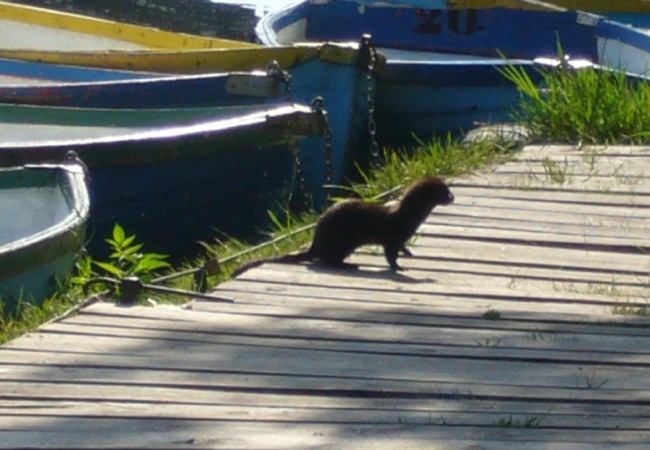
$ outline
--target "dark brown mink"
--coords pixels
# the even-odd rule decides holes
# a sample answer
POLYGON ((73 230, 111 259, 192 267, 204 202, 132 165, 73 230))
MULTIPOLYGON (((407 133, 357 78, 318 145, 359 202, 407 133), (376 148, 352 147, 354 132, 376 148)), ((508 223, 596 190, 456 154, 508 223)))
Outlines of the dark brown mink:
POLYGON ((292 263, 315 260, 325 265, 342 267, 349 266, 343 262, 355 250, 364 245, 374 244, 383 246, 385 257, 392 270, 402 270, 397 261, 399 251, 411 256, 405 245, 436 205, 450 205, 455 199, 449 188, 441 178, 424 177, 410 185, 400 200, 386 205, 370 203, 357 199, 347 200, 336 204, 327 209, 317 222, 312 243, 309 249, 304 252, 257 260, 244 264, 234 272, 232 276, 237 276, 249 269, 268 262, 292 263))

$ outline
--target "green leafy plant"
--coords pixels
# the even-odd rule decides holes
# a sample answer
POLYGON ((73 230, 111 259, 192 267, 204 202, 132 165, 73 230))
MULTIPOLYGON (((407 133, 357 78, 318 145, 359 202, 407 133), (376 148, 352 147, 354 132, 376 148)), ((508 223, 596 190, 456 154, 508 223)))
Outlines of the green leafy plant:
POLYGON ((111 250, 108 261, 95 261, 90 256, 80 257, 76 264, 77 275, 71 279, 72 284, 84 285, 94 278, 99 277, 110 277, 119 280, 135 276, 145 283, 151 280, 157 271, 171 267, 167 261, 168 255, 141 252, 144 244, 136 243, 136 235, 128 236, 122 226, 116 224, 113 229, 112 236, 106 240, 111 250))
POLYGON ((108 273, 113 275, 119 278, 123 278, 135 276, 146 282, 152 277, 154 272, 158 270, 171 267, 166 260, 168 255, 153 253, 140 253, 143 244, 135 242, 136 235, 127 236, 123 228, 117 223, 113 230, 112 238, 106 239, 113 252, 110 256, 111 262, 95 262, 96 265, 108 273))

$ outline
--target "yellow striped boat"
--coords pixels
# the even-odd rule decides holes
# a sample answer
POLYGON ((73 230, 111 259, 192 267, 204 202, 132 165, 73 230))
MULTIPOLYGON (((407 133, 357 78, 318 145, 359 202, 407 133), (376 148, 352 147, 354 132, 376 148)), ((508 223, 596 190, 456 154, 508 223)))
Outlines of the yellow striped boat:
POLYGON ((134 25, 52 10, 0 1, 0 41, 3 48, 65 50, 78 49, 94 50, 129 49, 172 49, 176 50, 189 49, 232 48, 255 47, 255 44, 166 31, 155 28, 134 25))

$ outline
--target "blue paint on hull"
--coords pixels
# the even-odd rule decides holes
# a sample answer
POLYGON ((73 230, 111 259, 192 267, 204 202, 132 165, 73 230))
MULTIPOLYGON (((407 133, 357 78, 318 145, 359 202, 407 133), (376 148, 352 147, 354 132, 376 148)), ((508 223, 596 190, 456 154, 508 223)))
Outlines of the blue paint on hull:
MULTIPOLYGON (((377 90, 376 105, 376 118, 378 125, 378 138, 383 145, 396 146, 414 142, 413 136, 423 139, 428 139, 435 135, 455 134, 475 128, 480 123, 488 124, 512 120, 512 113, 520 98, 517 88, 498 71, 507 67, 505 62, 486 63, 482 62, 393 63, 389 62, 386 72, 380 78, 377 90)), ((526 71, 534 82, 540 82, 540 73, 530 61, 513 60, 508 64, 526 71)))
POLYGON ((321 117, 306 108, 285 104, 272 107, 252 107, 255 119, 240 120, 245 114, 239 113, 231 117, 190 123, 172 128, 162 127, 135 131, 118 137, 90 138, 40 142, 0 143, 0 165, 19 164, 25 161, 60 160, 68 150, 73 149, 89 168, 91 197, 93 209, 88 225, 91 252, 105 252, 104 238, 109 235, 115 223, 119 223, 130 233, 136 234, 149 250, 168 253, 176 257, 190 256, 200 250, 199 241, 212 239, 218 235, 230 235, 252 239, 270 223, 267 212, 285 206, 293 189, 294 156, 288 141, 306 134, 313 136, 322 130, 321 117))
POLYGON ((320 4, 313 4, 309 12, 309 25, 307 39, 311 41, 349 39, 356 39, 364 33, 371 34, 375 46, 423 51, 465 53, 497 57, 502 53, 511 58, 529 58, 557 55, 557 41, 570 46, 573 57, 592 57, 596 52, 596 43, 593 38, 593 28, 577 24, 577 12, 553 13, 498 8, 482 10, 430 10, 415 8, 370 7, 363 9, 353 2, 336 2, 320 4))
MULTIPOLYGON (((185 75, 181 76, 131 79, 121 79, 97 82, 66 82, 39 84, 0 85, 0 103, 95 108, 117 108, 121 109, 140 108, 166 108, 250 105, 263 103, 266 98, 262 95, 246 95, 230 93, 228 89, 228 83, 231 76, 227 73, 203 75, 185 75)), ((278 81, 275 90, 268 96, 279 99, 280 93, 280 85, 278 81)), ((259 75, 259 79, 268 80, 270 85, 274 79, 259 75)))
MULTIPOLYGON (((367 144, 367 88, 369 83, 365 69, 353 64, 341 64, 317 58, 295 64, 290 70, 292 99, 308 105, 318 96, 323 97, 331 125, 332 141, 331 163, 326 162, 325 148, 321 139, 306 139, 300 145, 301 165, 306 186, 313 205, 319 209, 326 205, 326 191, 323 187, 326 183, 343 184, 353 166, 352 162, 367 144), (327 171, 331 171, 331 180, 327 180, 327 171)), ((273 105, 283 101, 284 86, 278 82, 274 94, 267 97, 229 93, 227 86, 229 74, 218 74, 120 80, 120 71, 115 72, 98 70, 99 73, 112 73, 117 79, 110 81, 86 83, 10 86, 0 87, 0 103, 8 103, 103 108, 183 108, 207 106, 225 106, 265 104, 273 105)))
MULTIPOLYGON (((353 162, 366 154, 369 143, 367 130, 368 112, 367 92, 369 83, 365 70, 355 65, 339 64, 314 59, 291 69, 293 98, 300 102, 310 102, 315 94, 323 98, 329 121, 332 135, 331 178, 330 183, 339 185, 345 183, 353 167, 353 162)), ((314 140, 306 139, 301 145, 301 156, 306 184, 312 195, 313 204, 317 209, 326 205, 326 191, 321 187, 328 183, 326 176, 328 166, 323 139, 314 140)))
POLYGON ((650 35, 596 15, 572 11, 546 12, 498 8, 465 10, 433 9, 403 5, 384 6, 363 2, 330 0, 317 2, 308 0, 294 3, 269 14, 260 21, 256 31, 261 41, 268 45, 288 44, 293 41, 356 40, 363 34, 371 34, 374 46, 389 49, 386 67, 377 77, 377 129, 381 144, 396 146, 413 144, 412 131, 421 137, 473 128, 477 123, 511 120, 511 112, 518 100, 517 89, 497 71, 504 66, 503 56, 508 57, 510 63, 526 70, 537 83, 541 78, 531 62, 537 57, 557 57, 559 45, 573 59, 586 59, 596 64, 618 63, 618 61, 607 61, 599 54, 598 43, 604 39, 617 43, 622 42, 639 51, 629 59, 649 55, 650 35))
POLYGON ((45 63, 30 62, 15 60, 4 58, 0 58, 0 75, 3 75, 38 80, 50 80, 72 82, 97 81, 107 81, 125 79, 138 79, 145 76, 154 78, 155 74, 147 73, 149 74, 117 70, 89 68, 45 63))

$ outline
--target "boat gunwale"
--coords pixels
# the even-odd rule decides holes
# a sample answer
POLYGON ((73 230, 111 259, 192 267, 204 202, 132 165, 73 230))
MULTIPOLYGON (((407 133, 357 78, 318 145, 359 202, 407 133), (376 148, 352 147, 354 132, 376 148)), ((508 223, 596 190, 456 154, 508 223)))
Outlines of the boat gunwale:
MULTIPOLYGON (((152 140, 199 135, 237 129, 264 123, 271 125, 273 119, 278 120, 285 118, 288 123, 295 121, 301 116, 310 116, 314 114, 312 108, 298 103, 282 102, 284 103, 255 105, 249 108, 254 111, 233 114, 229 117, 203 118, 198 118, 179 125, 169 126, 162 125, 148 127, 142 130, 136 129, 132 132, 115 136, 103 136, 91 138, 45 140, 40 142, 31 141, 17 142, 0 141, 0 157, 5 153, 12 153, 15 148, 38 148, 65 147, 95 143, 115 143, 152 140)), ((65 108, 47 106, 43 107, 30 105, 25 107, 48 109, 54 111, 65 108)), ((68 108, 82 112, 84 108, 68 108)), ((134 113, 140 113, 142 110, 130 110, 134 113)), ((114 110, 122 112, 126 110, 114 110)))
POLYGON ((69 211, 64 218, 43 230, 4 245, 0 245, 0 257, 4 262, 0 267, 0 280, 7 279, 25 272, 33 268, 55 261, 71 251, 78 252, 83 246, 85 234, 85 225, 89 218, 91 208, 85 170, 82 164, 67 162, 63 164, 27 164, 17 167, 0 168, 0 172, 28 170, 52 170, 57 172, 57 179, 56 186, 63 191, 64 197, 68 203, 69 211), (59 243, 56 247, 59 251, 54 254, 40 251, 51 246, 52 241, 59 243))
POLYGON ((10 20, 31 24, 45 26, 56 29, 66 30, 120 40, 152 48, 213 48, 217 47, 230 48, 254 48, 260 45, 252 43, 218 38, 214 38, 164 30, 157 28, 125 23, 46 8, 0 1, 0 17, 10 20))

